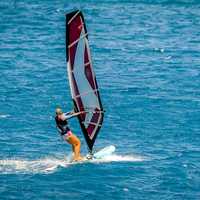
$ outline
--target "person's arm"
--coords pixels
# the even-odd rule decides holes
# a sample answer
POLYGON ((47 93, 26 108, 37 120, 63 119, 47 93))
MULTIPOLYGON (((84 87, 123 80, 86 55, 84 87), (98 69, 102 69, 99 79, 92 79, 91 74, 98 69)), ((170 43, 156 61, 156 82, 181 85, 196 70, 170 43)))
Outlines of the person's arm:
POLYGON ((78 112, 70 111, 72 112, 63 113, 63 120, 66 120, 67 118, 67 120, 74 117, 79 115, 85 113, 85 111, 78 112))
POLYGON ((78 112, 73 112, 70 114, 70 118, 77 116, 81 114, 85 113, 85 111, 82 111, 78 112))

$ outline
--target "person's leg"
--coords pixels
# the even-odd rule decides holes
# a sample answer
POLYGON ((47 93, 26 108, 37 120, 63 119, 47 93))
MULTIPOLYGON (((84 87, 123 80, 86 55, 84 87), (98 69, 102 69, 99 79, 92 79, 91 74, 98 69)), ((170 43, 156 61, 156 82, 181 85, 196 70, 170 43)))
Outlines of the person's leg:
POLYGON ((73 145, 74 147, 74 160, 78 160, 82 159, 80 155, 80 150, 81 144, 79 140, 77 143, 73 145))
POLYGON ((71 143, 72 153, 72 157, 74 160, 74 147, 71 143))
POLYGON ((74 152, 74 146, 72 145, 71 144, 72 148, 72 152, 74 152))
POLYGON ((81 144, 80 140, 73 134, 70 134, 70 136, 68 136, 67 142, 71 144, 72 145, 72 149, 74 153, 74 160, 81 160, 82 158, 80 154, 80 150, 81 144))

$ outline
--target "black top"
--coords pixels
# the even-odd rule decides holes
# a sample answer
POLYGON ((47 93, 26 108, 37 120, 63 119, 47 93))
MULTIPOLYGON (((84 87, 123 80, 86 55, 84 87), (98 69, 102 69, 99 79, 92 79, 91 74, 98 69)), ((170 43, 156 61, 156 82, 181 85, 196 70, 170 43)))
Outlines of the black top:
POLYGON ((67 133, 69 130, 70 132, 70 127, 69 129, 67 119, 63 120, 58 118, 58 116, 56 116, 55 119, 57 127, 61 135, 63 135, 67 133))

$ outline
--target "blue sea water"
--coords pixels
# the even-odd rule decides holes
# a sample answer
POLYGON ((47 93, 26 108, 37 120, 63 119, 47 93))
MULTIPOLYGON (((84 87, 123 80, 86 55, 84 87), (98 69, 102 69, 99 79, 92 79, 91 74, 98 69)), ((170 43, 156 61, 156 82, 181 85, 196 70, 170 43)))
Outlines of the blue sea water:
MULTIPOLYGON (((38 0, 27 1, 1 0, 0 5, 0 148, 0 200, 17 199, 56 200, 69 199, 114 200, 129 199, 137 200, 158 199, 182 200, 189 199, 196 200, 200 199, 200 50, 200 2, 192 0, 165 0, 119 1, 115 0, 107 1, 63 1, 38 0), (62 141, 56 131, 54 120, 54 110, 57 105, 61 105, 66 111, 72 109, 72 105, 68 82, 66 78, 65 43, 65 14, 75 9, 82 9, 86 20, 93 62, 100 89, 103 104, 106 110, 104 123, 95 146, 96 150, 114 143, 116 147, 116 156, 104 162, 79 164, 75 165, 63 165, 71 151, 70 146, 62 141), (52 171, 45 171, 45 166, 55 166, 52 171)), ((81 139, 83 153, 87 149, 77 122, 75 118, 71 122, 72 129, 81 139)))

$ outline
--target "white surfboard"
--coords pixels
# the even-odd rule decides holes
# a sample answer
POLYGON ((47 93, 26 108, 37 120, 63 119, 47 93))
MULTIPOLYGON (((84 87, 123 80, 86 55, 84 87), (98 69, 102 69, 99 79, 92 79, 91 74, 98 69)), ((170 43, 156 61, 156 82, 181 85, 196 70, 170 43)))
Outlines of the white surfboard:
POLYGON ((95 159, 99 159, 103 158, 107 156, 109 156, 114 153, 116 148, 115 147, 114 145, 110 145, 110 146, 105 147, 102 149, 94 153, 93 158, 95 159))

